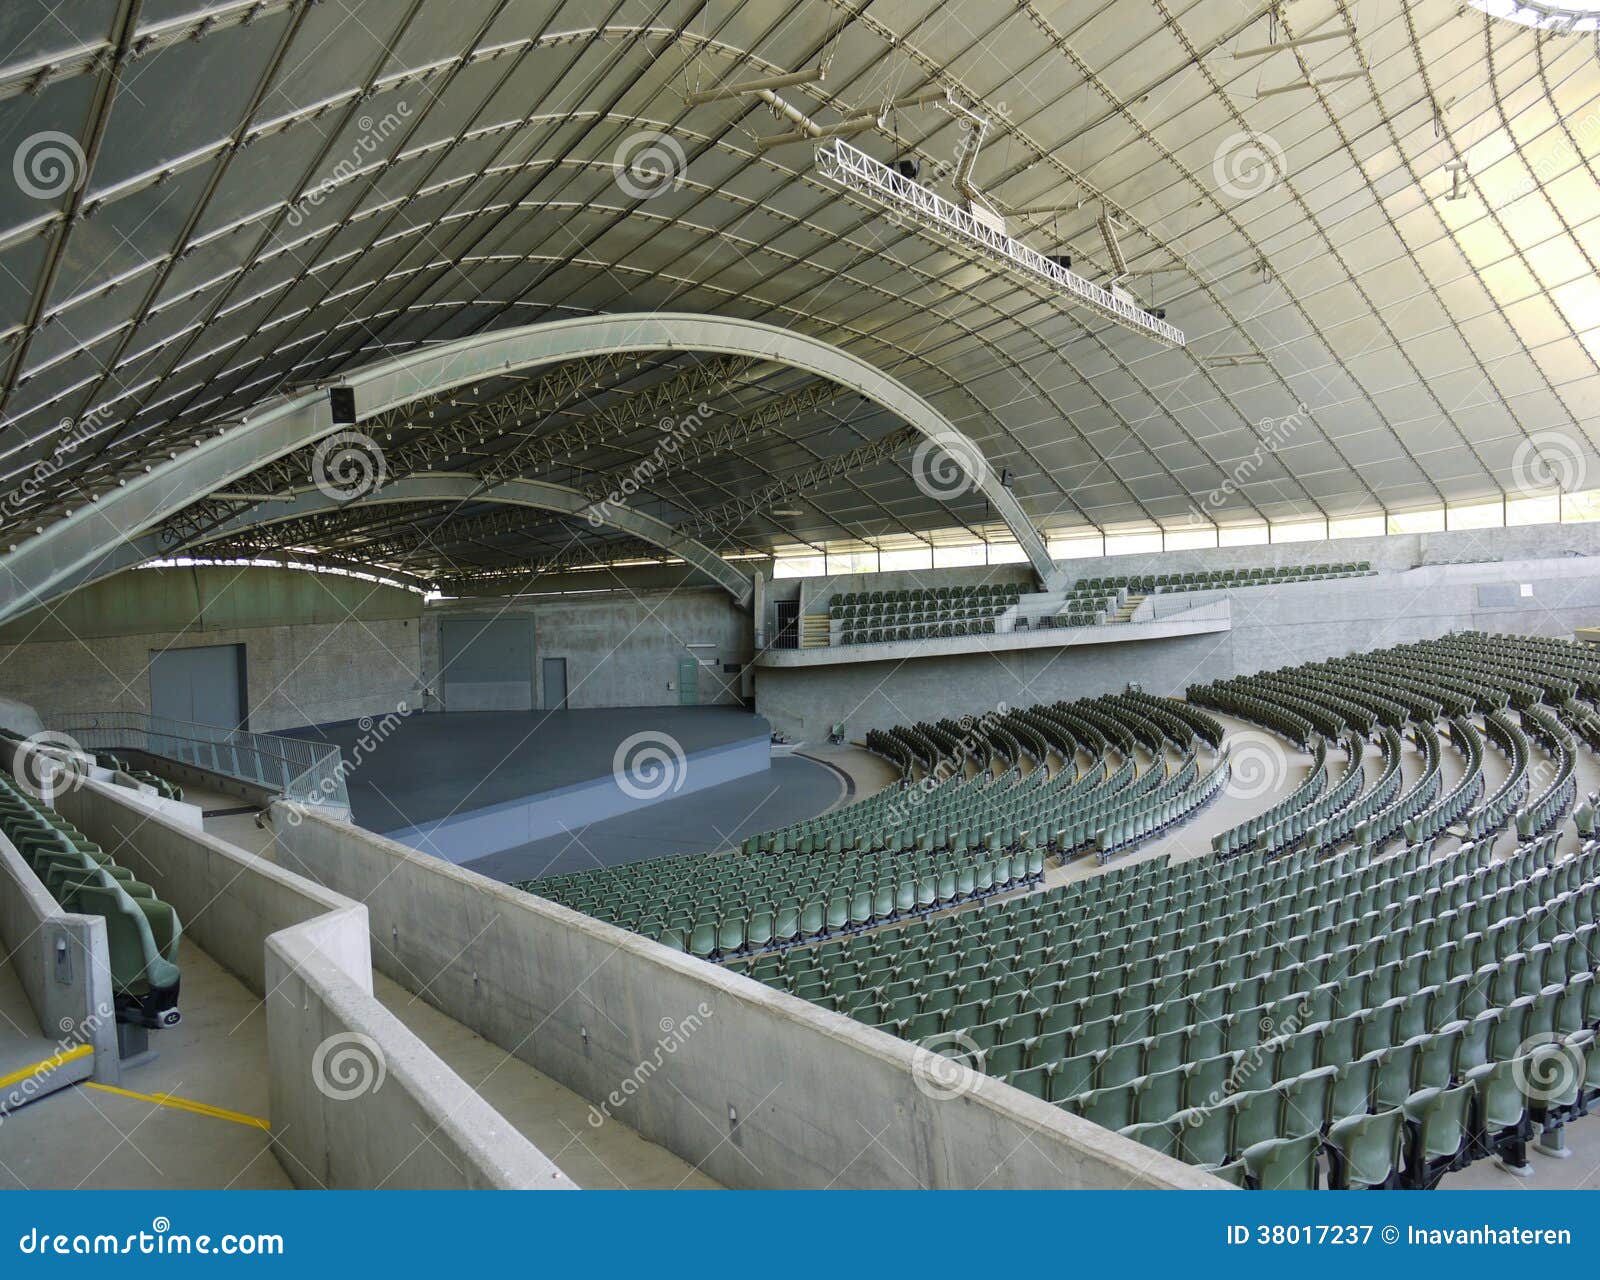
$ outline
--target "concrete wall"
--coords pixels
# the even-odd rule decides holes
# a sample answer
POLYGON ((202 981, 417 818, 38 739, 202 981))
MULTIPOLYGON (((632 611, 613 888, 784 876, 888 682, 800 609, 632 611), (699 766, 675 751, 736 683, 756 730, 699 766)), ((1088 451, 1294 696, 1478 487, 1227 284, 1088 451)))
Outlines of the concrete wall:
POLYGON ((373 997, 367 913, 363 905, 222 841, 141 810, 104 783, 86 781, 58 797, 57 808, 173 905, 189 938, 265 1000, 273 1148, 290 1177, 301 1187, 563 1188, 573 1185, 560 1171, 373 997))
MULTIPOLYGON (((870 728, 989 711, 1002 701, 1011 707, 1116 691, 1132 680, 1154 693, 1181 694, 1187 685, 1439 636, 1460 628, 1569 637, 1577 627, 1600 622, 1600 525, 1560 525, 1509 529, 1102 558, 1067 564, 1073 577, 1368 559, 1383 571, 1375 577, 1231 590, 1232 628, 1228 633, 1148 642, 1133 646, 1104 645, 1019 653, 800 669, 755 668, 756 711, 796 741, 815 740, 841 719, 857 741, 870 728)), ((914 575, 923 585, 941 585, 953 570, 914 575)), ((1216 593, 1191 593, 1182 597, 1185 604, 1204 602, 1216 593)))
POLYGON ((750 620, 721 589, 686 588, 674 591, 625 592, 523 601, 457 601, 428 610, 422 654, 429 689, 441 690, 439 624, 443 618, 473 616, 532 617, 534 629, 535 706, 543 706, 542 658, 566 658, 569 709, 678 705, 678 664, 681 659, 710 660, 698 670, 700 705, 740 705, 740 674, 722 672, 723 663, 747 663, 752 656, 750 620))
POLYGON ((90 1075, 103 1083, 116 1084, 120 1077, 112 984, 105 922, 102 918, 63 911, 9 840, 0 834, 0 943, 34 1012, 44 1038, 70 1048, 87 1042, 94 1050, 92 1064, 72 1065, 70 1072, 51 1078, 53 1088, 90 1075))
POLYGON ((262 732, 388 713, 403 699, 417 706, 421 675, 421 597, 354 579, 284 570, 192 569, 125 573, 71 596, 57 607, 55 616, 31 615, 0 630, 0 688, 38 708, 47 724, 54 713, 150 710, 151 654, 173 648, 227 644, 245 645, 249 729, 262 732))
POLYGON ((280 858, 332 887, 363 895, 381 969, 404 986, 430 974, 423 998, 731 1187, 954 1188, 1217 1187, 1216 1179, 958 1066, 946 1093, 925 1076, 928 1052, 784 993, 353 827, 312 815, 291 827, 278 804, 280 858))

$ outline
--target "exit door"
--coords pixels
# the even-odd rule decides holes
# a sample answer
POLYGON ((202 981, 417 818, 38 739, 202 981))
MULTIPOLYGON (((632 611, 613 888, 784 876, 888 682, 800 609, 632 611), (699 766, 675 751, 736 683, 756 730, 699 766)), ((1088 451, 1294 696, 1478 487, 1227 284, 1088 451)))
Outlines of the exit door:
POLYGON ((699 704, 698 681, 699 663, 693 659, 681 659, 678 665, 679 706, 695 706, 699 704))
POLYGON ((547 658, 542 659, 543 710, 566 710, 568 693, 567 688, 567 666, 565 658, 547 658))

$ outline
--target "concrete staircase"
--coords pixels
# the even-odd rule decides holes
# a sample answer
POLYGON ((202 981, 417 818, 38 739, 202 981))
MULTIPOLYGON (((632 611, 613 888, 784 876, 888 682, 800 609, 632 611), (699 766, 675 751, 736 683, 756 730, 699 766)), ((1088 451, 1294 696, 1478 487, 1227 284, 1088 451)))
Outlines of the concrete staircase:
POLYGON ((831 643, 831 621, 828 612, 802 615, 799 642, 801 648, 828 647, 831 643))
POLYGON ((1139 607, 1147 597, 1142 594, 1133 594, 1129 593, 1122 607, 1115 614, 1108 617, 1108 623, 1117 623, 1130 621, 1139 607))

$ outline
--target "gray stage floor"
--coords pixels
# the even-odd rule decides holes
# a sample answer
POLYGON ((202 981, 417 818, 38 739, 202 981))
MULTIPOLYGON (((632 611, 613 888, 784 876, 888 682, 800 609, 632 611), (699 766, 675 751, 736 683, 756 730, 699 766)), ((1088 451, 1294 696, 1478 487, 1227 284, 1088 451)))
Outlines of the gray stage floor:
POLYGON ((631 862, 651 857, 724 848, 745 836, 819 814, 841 798, 847 784, 835 770, 800 756, 775 756, 770 770, 655 804, 644 809, 576 829, 569 835, 550 837, 466 863, 473 870, 506 882, 631 862))
MULTIPOLYGON (((404 720, 354 767, 347 782, 355 822, 370 830, 386 833, 608 776, 616 747, 630 735, 645 730, 672 735, 687 755, 722 745, 770 735, 770 725, 764 718, 734 707, 653 707, 559 711, 416 714, 404 720)), ((357 742, 367 733, 356 720, 283 731, 286 736, 334 742, 351 762, 357 742)))

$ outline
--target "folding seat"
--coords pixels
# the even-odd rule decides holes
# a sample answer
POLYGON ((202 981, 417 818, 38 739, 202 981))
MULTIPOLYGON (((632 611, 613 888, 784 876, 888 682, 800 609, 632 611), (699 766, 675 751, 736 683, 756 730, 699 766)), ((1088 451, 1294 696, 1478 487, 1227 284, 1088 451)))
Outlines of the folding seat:
POLYGON ((1404 1113, 1397 1107, 1373 1114, 1348 1116, 1332 1123, 1327 1134, 1327 1147, 1330 1163, 1330 1185, 1336 1189, 1392 1187, 1398 1184, 1404 1138, 1404 1113))
POLYGON ((1279 1078, 1287 1078, 1301 1075, 1317 1066, 1322 1030, 1329 1024, 1320 1022, 1294 1034, 1282 1037, 1278 1043, 1279 1055, 1277 1070, 1279 1078))
POLYGON ((983 1053, 982 1068, 987 1074, 994 1076, 1008 1076, 1023 1069, 1025 1063, 1027 1048, 1026 1042, 1019 1040, 1013 1040, 995 1046, 983 1053))
POLYGON ((1174 1069, 1142 1076, 1135 1082, 1135 1112, 1140 1122, 1165 1121, 1179 1112, 1183 1106, 1188 1074, 1187 1068, 1180 1067, 1174 1069))
POLYGON ((1533 1001, 1528 997, 1520 997, 1509 1005, 1494 1011, 1490 1024, 1489 1056, 1492 1061, 1507 1061, 1519 1056, 1520 1049, 1527 1039, 1527 1024, 1533 1001))
POLYGON ((1097 1085, 1097 1071, 1101 1053, 1086 1053, 1065 1059, 1058 1063, 1052 1082, 1051 1100, 1058 1102, 1090 1091, 1097 1085))
POLYGON ((1239 1061, 1239 1055, 1220 1054, 1212 1057, 1190 1062, 1187 1068, 1187 1078, 1184 1103, 1189 1109, 1217 1105, 1228 1095, 1230 1082, 1239 1061))
POLYGON ((1407 1042, 1379 1051, 1377 1055, 1377 1071, 1374 1095, 1375 1103, 1379 1108, 1397 1107, 1412 1093, 1420 1045, 1416 1042, 1407 1042))
POLYGON ((1283 1080, 1273 1087, 1281 1099, 1281 1133, 1285 1136, 1311 1131, 1319 1131, 1327 1126, 1334 1087, 1337 1081, 1338 1071, 1332 1067, 1322 1067, 1283 1080))
POLYGON ((1091 1022, 1085 1022, 1078 1025, 1074 1034, 1072 1048, 1075 1055, 1091 1052, 1108 1050, 1111 1045, 1111 1033, 1112 1025, 1110 1019, 1101 1019, 1091 1022))
POLYGON ((1584 972, 1576 975, 1565 984, 1557 1001, 1555 1016, 1555 1029, 1563 1035, 1569 1035, 1583 1030, 1590 1024, 1585 1011, 1593 996, 1594 979, 1592 973, 1584 972))
POLYGON ((1329 1103, 1329 1120, 1351 1115, 1364 1114, 1370 1110, 1375 1089, 1378 1062, 1376 1054, 1341 1065, 1337 1070, 1329 1103))
POLYGON ((1162 1121, 1132 1124, 1119 1131, 1122 1135, 1164 1155, 1177 1156, 1178 1152, 1177 1135, 1172 1125, 1166 1119, 1162 1121))
POLYGON ((1522 1083, 1523 1064, 1504 1059, 1469 1070, 1465 1083, 1474 1089, 1474 1103, 1471 1122, 1474 1153, 1479 1156, 1499 1155, 1507 1171, 1528 1177, 1524 1147, 1528 1132, 1527 1110, 1522 1083))
POLYGON ((1229 1149, 1240 1151, 1261 1142, 1277 1138, 1281 1111, 1282 1095, 1270 1089, 1235 1093, 1223 1104, 1234 1113, 1229 1149))
POLYGON ((1173 1117, 1172 1122, 1178 1131, 1178 1146, 1182 1159, 1193 1164, 1213 1168, 1226 1164, 1231 1156, 1232 1110, 1225 1106, 1190 1108, 1173 1117))
POLYGON ((1119 1130, 1133 1122, 1134 1090, 1131 1083, 1107 1088, 1101 1088, 1078 1096, 1076 1103, 1077 1114, 1105 1128, 1119 1130))
POLYGON ((1388 1003, 1369 1010, 1361 1016, 1360 1052, 1364 1055, 1390 1047, 1398 1041, 1397 1030, 1399 1007, 1398 1003, 1388 1003))
POLYGON ((1185 1056, 1189 1062, 1195 1062, 1222 1054, 1225 1050, 1225 1029, 1222 1020, 1209 1020, 1187 1028, 1185 1056))
POLYGON ((1144 1069, 1148 1074, 1172 1069, 1184 1064, 1187 1039, 1184 1029, 1180 1029, 1150 1036, 1145 1042, 1144 1069))
POLYGON ((1106 1053, 1101 1062, 1099 1072, 1099 1087, 1105 1088, 1129 1083, 1143 1074, 1143 1042, 1132 1042, 1113 1045, 1106 1053))

